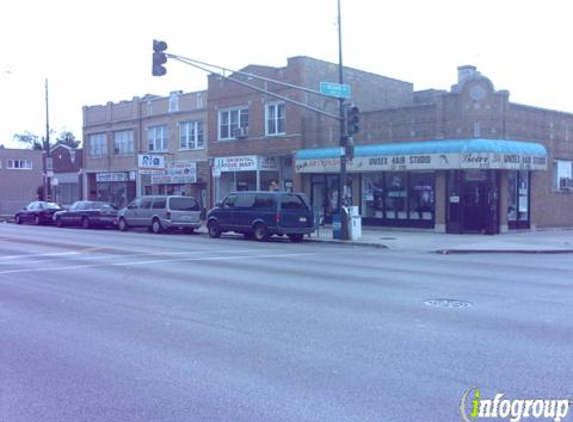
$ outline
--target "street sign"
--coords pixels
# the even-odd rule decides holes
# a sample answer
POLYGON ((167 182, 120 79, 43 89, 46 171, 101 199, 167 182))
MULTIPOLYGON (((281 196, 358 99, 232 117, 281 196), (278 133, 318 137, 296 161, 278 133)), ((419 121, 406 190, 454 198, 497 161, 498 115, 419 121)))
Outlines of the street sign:
POLYGON ((320 92, 325 95, 334 97, 338 98, 342 98, 349 99, 351 92, 350 86, 346 84, 341 84, 329 82, 320 82, 320 92))

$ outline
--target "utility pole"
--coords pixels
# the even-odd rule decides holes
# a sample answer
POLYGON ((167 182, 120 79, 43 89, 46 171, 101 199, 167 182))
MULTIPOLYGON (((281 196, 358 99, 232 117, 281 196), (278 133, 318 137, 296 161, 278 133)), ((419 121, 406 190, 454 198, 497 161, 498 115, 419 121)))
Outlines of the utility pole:
POLYGON ((50 145, 49 110, 49 105, 48 84, 48 80, 46 77, 45 82, 45 96, 46 118, 46 127, 45 150, 45 160, 44 164, 45 176, 46 183, 45 184, 44 194, 45 200, 51 201, 51 173, 53 169, 50 150, 50 145))
MULTIPOLYGON (((347 217, 343 211, 343 207, 347 206, 346 201, 347 179, 346 156, 346 144, 347 140, 345 116, 345 110, 344 97, 339 97, 339 106, 340 140, 339 144, 340 154, 340 162, 339 191, 337 207, 340 216, 341 230, 341 240, 349 240, 349 230, 347 217)), ((341 0, 338 0, 338 30, 339 52, 339 83, 342 87, 344 81, 342 46, 341 10, 341 0)))

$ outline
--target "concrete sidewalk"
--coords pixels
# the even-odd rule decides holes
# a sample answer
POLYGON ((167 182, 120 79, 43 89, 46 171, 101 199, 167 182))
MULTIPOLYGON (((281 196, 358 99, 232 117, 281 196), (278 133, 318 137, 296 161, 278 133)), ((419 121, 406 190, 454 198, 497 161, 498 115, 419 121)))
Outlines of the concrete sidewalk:
POLYGON ((362 228, 362 236, 356 240, 343 241, 333 239, 332 226, 322 226, 307 240, 318 242, 325 242, 384 248, 400 251, 407 251, 430 252, 446 254, 459 253, 573 253, 573 229, 561 229, 511 232, 497 235, 465 234, 460 235, 439 233, 425 230, 419 230, 395 228, 362 228))

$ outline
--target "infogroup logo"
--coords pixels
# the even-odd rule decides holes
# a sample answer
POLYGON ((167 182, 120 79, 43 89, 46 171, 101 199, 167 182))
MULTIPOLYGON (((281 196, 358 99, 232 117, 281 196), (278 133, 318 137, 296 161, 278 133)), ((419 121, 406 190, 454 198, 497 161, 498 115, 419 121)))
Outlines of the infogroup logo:
POLYGON ((481 419, 494 418, 508 419, 512 422, 519 422, 523 419, 551 419, 556 422, 560 422, 567 416, 571 402, 569 399, 510 399, 504 398, 504 393, 498 393, 492 398, 483 398, 479 388, 473 387, 466 390, 463 395, 461 400, 460 409, 461 417, 464 422, 474 422, 481 419))

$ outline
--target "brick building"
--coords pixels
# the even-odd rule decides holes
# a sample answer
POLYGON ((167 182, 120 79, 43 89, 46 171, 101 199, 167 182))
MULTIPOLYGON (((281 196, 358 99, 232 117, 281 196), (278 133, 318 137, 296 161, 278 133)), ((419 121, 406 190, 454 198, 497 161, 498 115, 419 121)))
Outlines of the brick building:
POLYGON ((43 172, 42 151, 26 149, 18 149, 0 148, 0 214, 12 214, 32 201, 37 200, 38 190, 43 185, 43 172))
MULTIPOLYGON (((299 150, 337 139, 337 130, 324 129, 326 125, 336 121, 260 91, 262 89, 305 105, 338 115, 338 100, 309 92, 251 77, 249 74, 318 91, 321 81, 338 81, 338 65, 306 57, 288 58, 287 66, 280 68, 260 66, 250 66, 225 79, 215 75, 210 76, 208 82, 209 104, 209 154, 212 164, 213 197, 218 201, 233 190, 266 190, 272 187, 287 190, 300 189, 301 185, 294 170, 293 161, 294 153, 299 150), (256 90, 243 85, 249 83, 256 90)), ((413 95, 413 86, 409 83, 350 68, 345 68, 346 79, 352 84, 353 96, 360 99, 365 109, 373 110, 382 108, 399 107, 410 103, 413 95)))
MULTIPOLYGON (((492 82, 471 65, 458 68, 458 83, 448 91, 431 90, 413 93, 411 104, 400 107, 367 111, 361 114, 361 131, 356 137, 355 157, 349 164, 352 204, 359 206, 364 224, 429 228, 454 233, 467 232, 496 233, 510 229, 525 228, 573 226, 573 192, 571 188, 573 165, 573 114, 510 103, 508 91, 496 91, 492 82)), ((336 142, 322 138, 319 147, 297 151, 296 169, 303 175, 303 190, 311 193, 313 204, 329 212, 328 195, 324 195, 320 180, 325 174, 337 179, 339 164, 336 142)), ((335 182, 332 191, 337 194, 335 182)), ((323 133, 333 129, 324 128, 323 133)))
POLYGON ((83 164, 82 149, 75 149, 63 144, 59 144, 51 149, 52 166, 54 175, 51 179, 53 201, 61 205, 70 205, 74 202, 82 198, 82 188, 83 164))
POLYGON ((204 204, 208 202, 207 192, 208 168, 206 142, 207 95, 205 91, 190 93, 176 91, 165 97, 148 95, 142 98, 136 97, 132 100, 98 106, 87 106, 83 108, 84 164, 84 198, 110 201, 121 207, 125 205, 135 197, 145 194, 186 194, 195 196, 204 204))

